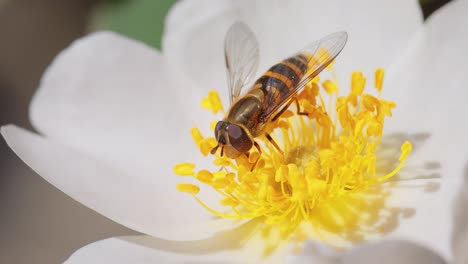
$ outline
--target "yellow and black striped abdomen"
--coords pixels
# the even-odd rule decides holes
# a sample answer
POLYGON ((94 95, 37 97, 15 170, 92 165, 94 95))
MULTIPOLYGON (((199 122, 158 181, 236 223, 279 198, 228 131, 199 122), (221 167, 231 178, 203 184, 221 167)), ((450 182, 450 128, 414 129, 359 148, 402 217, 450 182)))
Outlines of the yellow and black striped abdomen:
POLYGON ((253 87, 263 90, 265 101, 267 108, 269 104, 277 104, 288 98, 304 75, 307 71, 307 66, 308 60, 306 55, 300 54, 284 60, 281 62, 273 66, 257 80, 253 87))

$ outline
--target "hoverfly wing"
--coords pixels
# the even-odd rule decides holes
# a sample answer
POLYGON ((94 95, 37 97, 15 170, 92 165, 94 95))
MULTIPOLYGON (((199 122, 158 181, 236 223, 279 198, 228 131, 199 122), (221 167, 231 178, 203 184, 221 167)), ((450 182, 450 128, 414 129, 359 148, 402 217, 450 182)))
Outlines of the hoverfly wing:
POLYGON ((229 29, 225 38, 225 59, 227 70, 227 74, 229 94, 231 104, 240 95, 242 88, 246 86, 251 81, 257 70, 259 62, 259 45, 254 34, 247 25, 241 22, 235 22, 229 29))
MULTIPOLYGON (((275 113, 299 92, 303 90, 304 87, 333 61, 343 49, 347 41, 347 33, 343 31, 334 33, 314 42, 299 52, 284 61, 299 59, 304 63, 304 72, 303 76, 287 93, 282 95, 273 93, 267 95, 266 102, 266 109, 263 109, 261 119, 266 122, 275 113)), ((290 74, 285 76, 291 79, 290 74)))
POLYGON ((308 83, 314 78, 331 63, 339 54, 343 49, 348 39, 348 35, 346 31, 342 31, 331 34, 316 42, 310 45, 297 54, 309 55, 308 62, 308 70, 306 74, 299 83, 296 88, 296 93, 301 91, 305 86, 308 83), (314 51, 313 53, 310 51, 314 51))

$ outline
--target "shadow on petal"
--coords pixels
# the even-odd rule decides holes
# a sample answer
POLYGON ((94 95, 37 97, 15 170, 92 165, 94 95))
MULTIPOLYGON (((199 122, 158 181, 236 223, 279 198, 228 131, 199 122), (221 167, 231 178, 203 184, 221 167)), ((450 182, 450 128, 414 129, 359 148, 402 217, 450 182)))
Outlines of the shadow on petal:
POLYGON ((447 262, 439 255, 429 249, 414 243, 406 241, 386 241, 378 243, 370 244, 355 249, 342 255, 340 262, 340 264, 373 264, 377 263, 382 264, 391 264, 395 263, 404 264, 443 264, 447 262))
MULTIPOLYGON (((442 166, 438 161, 429 161, 422 164, 413 164, 409 161, 400 172, 382 184, 375 184, 330 200, 316 207, 311 213, 310 221, 314 230, 306 230, 313 233, 304 236, 308 238, 315 237, 337 248, 347 248, 351 245, 371 240, 388 234, 399 228, 399 221, 415 217, 418 209, 406 206, 404 201, 397 206, 390 206, 387 201, 393 194, 396 188, 408 188, 419 190, 423 193, 437 192, 441 186, 437 180, 442 176, 436 171, 442 166)), ((405 140, 409 140, 413 146, 413 152, 423 148, 424 143, 431 138, 429 133, 416 133, 412 134, 402 133, 394 133, 384 137, 376 152, 376 169, 377 175, 383 176, 394 169, 399 163, 399 148, 405 140)))
POLYGON ((452 232, 452 250, 456 260, 455 264, 456 263, 466 263, 468 260, 468 254, 466 253, 466 249, 468 245, 468 162, 465 167, 464 176, 464 184, 462 185, 455 203, 454 214, 454 229, 452 232))

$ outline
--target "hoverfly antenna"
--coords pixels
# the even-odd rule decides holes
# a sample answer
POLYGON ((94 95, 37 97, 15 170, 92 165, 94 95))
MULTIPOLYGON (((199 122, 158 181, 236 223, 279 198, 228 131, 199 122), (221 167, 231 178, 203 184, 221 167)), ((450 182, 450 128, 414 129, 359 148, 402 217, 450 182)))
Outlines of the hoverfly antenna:
POLYGON ((219 144, 215 146, 210 152, 213 156, 216 152, 219 146, 219 144))

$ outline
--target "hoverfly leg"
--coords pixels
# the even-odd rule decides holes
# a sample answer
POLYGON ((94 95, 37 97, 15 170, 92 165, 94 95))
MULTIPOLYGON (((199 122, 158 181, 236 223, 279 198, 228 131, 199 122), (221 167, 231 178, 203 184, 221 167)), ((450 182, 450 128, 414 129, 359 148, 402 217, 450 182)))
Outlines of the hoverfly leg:
POLYGON ((219 172, 224 170, 226 173, 229 173, 229 171, 225 166, 221 166, 218 171, 219 171, 219 172))
POLYGON ((299 102, 297 98, 294 98, 296 106, 297 112, 295 112, 299 115, 303 115, 308 116, 309 114, 310 113, 304 112, 303 113, 300 109, 300 105, 299 102))
POLYGON ((265 133, 266 138, 271 142, 269 143, 272 143, 275 148, 282 154, 284 154, 283 152, 278 145, 271 136, 267 133, 265 133))
MULTIPOLYGON (((253 171, 261 157, 262 151, 260 147, 257 142, 254 141, 254 145, 259 153, 259 156, 258 157, 252 166, 250 171, 253 171)), ((247 158, 249 157, 248 153, 246 153, 247 158)))
POLYGON ((254 145, 258 151, 261 156, 262 152, 262 151, 258 143, 254 141, 254 145))
POLYGON ((306 112, 302 112, 300 109, 300 105, 299 102, 297 98, 293 98, 272 118, 272 121, 276 121, 289 107, 292 103, 294 100, 295 102, 297 111, 295 112, 299 115, 306 115, 310 114, 306 112))
POLYGON ((272 118, 272 121, 275 121, 288 109, 292 102, 292 100, 291 100, 272 118))

